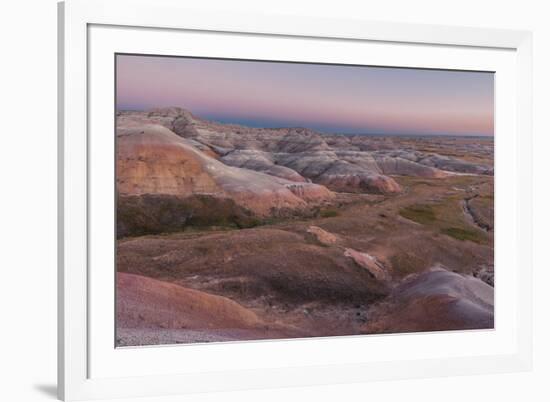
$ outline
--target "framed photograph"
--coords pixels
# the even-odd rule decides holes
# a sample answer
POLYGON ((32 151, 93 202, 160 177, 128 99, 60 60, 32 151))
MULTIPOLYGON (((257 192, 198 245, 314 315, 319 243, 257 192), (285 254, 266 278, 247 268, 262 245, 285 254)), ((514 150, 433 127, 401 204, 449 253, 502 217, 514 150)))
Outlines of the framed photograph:
POLYGON ((531 38, 530 32, 345 20, 324 20, 295 16, 216 14, 187 9, 178 0, 70 0, 59 5, 59 397, 65 400, 154 396, 183 393, 528 370, 531 363, 531 38))

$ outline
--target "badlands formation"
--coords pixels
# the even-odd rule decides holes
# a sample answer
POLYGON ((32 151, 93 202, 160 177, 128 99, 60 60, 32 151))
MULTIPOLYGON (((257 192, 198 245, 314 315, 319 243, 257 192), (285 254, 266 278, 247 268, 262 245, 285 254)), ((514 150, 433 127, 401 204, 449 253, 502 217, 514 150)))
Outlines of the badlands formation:
POLYGON ((493 328, 493 139, 457 137, 401 137, 322 134, 305 128, 266 129, 216 123, 196 117, 182 108, 165 108, 145 112, 123 111, 117 113, 117 345, 201 342, 481 328, 493 328))

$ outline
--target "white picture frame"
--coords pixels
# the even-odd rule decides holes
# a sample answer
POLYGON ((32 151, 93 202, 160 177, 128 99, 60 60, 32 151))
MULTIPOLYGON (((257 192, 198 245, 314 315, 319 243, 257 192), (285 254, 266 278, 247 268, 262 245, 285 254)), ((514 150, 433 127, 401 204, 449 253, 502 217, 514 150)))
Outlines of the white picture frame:
MULTIPOLYGON (((193 392, 353 382, 376 380, 530 370, 532 360, 531 317, 532 174, 531 169, 531 58, 532 38, 529 32, 488 29, 373 22, 358 20, 327 20, 296 16, 220 14, 189 9, 179 0, 69 0, 59 4, 59 231, 58 391, 60 399, 75 400, 102 398, 155 396, 193 392), (383 48, 415 46, 414 51, 400 53, 401 60, 408 57, 407 65, 452 68, 461 58, 464 68, 493 64, 505 80, 496 96, 509 95, 505 109, 497 110, 496 128, 502 133, 497 139, 496 174, 510 177, 510 186, 496 190, 508 195, 512 202, 496 206, 496 240, 506 242, 496 260, 508 273, 508 284, 497 298, 501 298, 511 300, 506 307, 512 317, 509 325, 497 317, 496 329, 491 333, 450 333, 445 335, 425 334, 350 337, 335 341, 330 339, 256 342, 207 348, 197 346, 141 348, 142 352, 115 349, 100 340, 110 335, 112 320, 98 318, 112 303, 107 296, 103 304, 93 295, 114 293, 113 283, 89 269, 97 259, 89 245, 97 234, 89 228, 103 227, 90 217, 90 210, 96 207, 96 190, 90 191, 94 177, 102 171, 94 161, 104 160, 103 154, 92 153, 91 149, 97 149, 97 128, 109 127, 108 120, 99 118, 103 93, 97 79, 113 80, 108 65, 100 61, 117 52, 137 49, 133 35, 140 35, 140 48, 154 53, 155 40, 146 41, 147 36, 160 35, 166 38, 185 34, 199 36, 203 34, 244 38, 240 50, 252 45, 246 39, 275 44, 277 40, 298 41, 322 41, 351 46, 366 45, 383 48), (346 357, 345 351, 380 343, 382 347, 405 345, 415 341, 415 354, 405 357, 367 359, 360 353, 346 357), (183 353, 188 360, 206 355, 200 370, 179 370, 175 356, 183 353), (422 346, 444 347, 456 341, 454 353, 443 356, 422 346), (242 358, 238 365, 220 362, 214 356, 224 356, 227 363, 236 350, 242 358), (495 345, 492 350, 473 347, 483 341, 495 345), (164 359, 167 368, 163 371, 149 369, 164 359), (491 52, 501 54, 492 61, 491 52), (467 52, 474 52, 476 56, 464 57, 467 52), (264 356, 261 364, 253 359, 264 356)), ((177 52, 168 39, 160 54, 177 52)), ((379 57, 392 63, 391 51, 382 49, 379 57)), ((332 58, 345 57, 345 50, 333 53, 332 58)), ((229 58, 233 49, 218 50, 229 58)), ((266 57, 270 54, 269 46, 263 46, 266 57)), ((103 172, 109 174, 109 164, 104 164, 103 172)))

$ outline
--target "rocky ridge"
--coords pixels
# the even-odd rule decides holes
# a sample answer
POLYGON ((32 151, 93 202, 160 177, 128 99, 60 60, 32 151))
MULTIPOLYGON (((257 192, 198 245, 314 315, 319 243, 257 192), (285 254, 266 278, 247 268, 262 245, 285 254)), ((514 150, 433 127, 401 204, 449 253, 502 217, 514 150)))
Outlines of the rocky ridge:
POLYGON ((229 124, 221 124, 200 119, 182 108, 165 108, 142 112, 119 112, 117 119, 119 125, 134 124, 156 124, 164 126, 179 136, 186 139, 195 147, 207 155, 216 157, 226 165, 255 171, 296 182, 311 182, 323 185, 334 191, 345 192, 360 192, 388 194, 401 192, 401 188, 391 176, 398 175, 438 178, 454 174, 492 174, 492 167, 439 154, 422 152, 412 149, 393 149, 390 142, 382 146, 367 136, 340 136, 323 134, 304 128, 253 128, 229 124))
POLYGON ((330 199, 333 195, 326 187, 304 181, 295 181, 249 169, 243 169, 226 165, 202 150, 191 140, 179 136, 163 125, 123 119, 118 121, 117 132, 117 192, 122 201, 127 197, 143 197, 153 195, 185 199, 200 196, 218 200, 230 200, 240 207, 258 216, 269 216, 280 211, 305 209, 309 206, 330 199))

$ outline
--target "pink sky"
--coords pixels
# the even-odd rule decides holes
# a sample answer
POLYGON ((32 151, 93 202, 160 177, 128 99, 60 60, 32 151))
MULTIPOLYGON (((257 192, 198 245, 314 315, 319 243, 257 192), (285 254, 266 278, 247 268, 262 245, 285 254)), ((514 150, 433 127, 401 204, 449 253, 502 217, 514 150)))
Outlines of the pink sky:
POLYGON ((416 69, 229 60, 125 55, 117 55, 117 109, 143 110, 157 107, 180 106, 201 117, 217 121, 261 127, 302 126, 327 132, 385 134, 493 135, 494 91, 493 73, 416 69))

